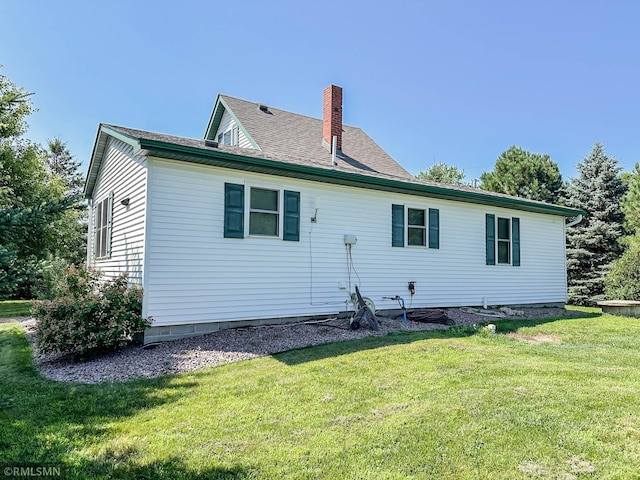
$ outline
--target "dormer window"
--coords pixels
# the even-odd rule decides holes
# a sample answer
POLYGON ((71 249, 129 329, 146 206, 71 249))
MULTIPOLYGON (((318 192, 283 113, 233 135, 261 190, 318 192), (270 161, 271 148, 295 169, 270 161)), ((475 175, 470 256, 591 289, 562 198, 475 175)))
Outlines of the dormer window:
POLYGON ((218 145, 235 146, 239 146, 239 128, 236 126, 218 134, 218 145))

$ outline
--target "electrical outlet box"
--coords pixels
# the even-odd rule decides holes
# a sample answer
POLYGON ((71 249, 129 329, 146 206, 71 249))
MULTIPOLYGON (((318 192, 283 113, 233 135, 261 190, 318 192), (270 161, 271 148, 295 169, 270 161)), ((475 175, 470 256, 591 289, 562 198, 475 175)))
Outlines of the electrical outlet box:
POLYGON ((344 234, 344 244, 347 245, 355 245, 357 242, 357 236, 354 234, 344 234))

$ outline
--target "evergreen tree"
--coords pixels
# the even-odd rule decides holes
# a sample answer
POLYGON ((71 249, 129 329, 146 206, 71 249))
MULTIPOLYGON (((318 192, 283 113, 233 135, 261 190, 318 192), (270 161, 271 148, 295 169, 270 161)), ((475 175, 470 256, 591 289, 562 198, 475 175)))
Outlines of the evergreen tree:
POLYGON ((557 164, 546 154, 535 154, 515 146, 511 146, 498 157, 492 172, 484 172, 481 176, 481 188, 485 190, 556 204, 562 187, 562 178, 557 164))
POLYGON ((624 238, 622 242, 625 246, 625 250, 621 257, 614 261, 605 279, 605 291, 608 299, 632 300, 640 300, 640 166, 637 162, 634 169, 631 173, 621 175, 628 189, 621 202, 621 207, 625 216, 624 227, 629 236, 624 238))
POLYGON ((440 183, 456 185, 465 185, 464 179, 465 175, 463 170, 461 170, 454 166, 449 166, 443 163, 438 163, 433 165, 423 172, 419 172, 416 176, 418 178, 424 180, 440 183))
POLYGON ((57 233, 49 246, 55 257, 65 260, 67 264, 79 264, 84 262, 86 258, 86 240, 88 220, 88 212, 86 204, 83 202, 82 193, 84 183, 82 175, 79 171, 80 163, 75 160, 65 143, 59 139, 49 140, 45 154, 49 173, 63 182, 64 188, 64 196, 67 203, 74 206, 67 210, 55 222, 52 226, 57 233))
POLYGON ((636 163, 633 172, 624 174, 625 183, 627 184, 628 189, 622 200, 621 208, 625 215, 625 227, 627 232, 631 234, 640 233, 640 164, 636 163))
POLYGON ((46 295, 49 285, 68 263, 83 261, 84 227, 80 221, 84 211, 80 201, 80 183, 77 164, 61 141, 53 141, 48 151, 22 137, 26 129, 26 116, 33 112, 29 94, 0 74, 0 298, 32 298, 37 295, 46 295))
POLYGON ((605 290, 607 298, 613 300, 640 300, 640 234, 625 238, 626 249, 620 258, 614 260, 605 278, 605 290))
POLYGON ((581 209, 588 213, 579 224, 567 229, 567 266, 569 293, 569 301, 574 304, 588 305, 604 298, 604 278, 613 261, 621 255, 623 250, 620 240, 622 236, 624 216, 621 207, 621 201, 626 189, 620 175, 620 168, 617 161, 606 154, 601 143, 596 143, 590 153, 577 167, 579 174, 578 178, 572 178, 566 186, 563 201, 566 206, 581 209))

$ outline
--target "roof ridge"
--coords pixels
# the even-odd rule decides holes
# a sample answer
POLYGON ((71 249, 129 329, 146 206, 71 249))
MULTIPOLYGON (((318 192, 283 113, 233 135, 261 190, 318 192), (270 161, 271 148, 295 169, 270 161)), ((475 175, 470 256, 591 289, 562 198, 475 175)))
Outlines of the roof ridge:
MULTIPOLYGON (((277 107, 273 107, 266 103, 259 102, 255 102, 237 97, 232 96, 224 94, 220 94, 220 96, 237 100, 247 103, 258 105, 264 105, 271 109, 303 117, 322 122, 324 120, 321 118, 301 113, 294 112, 289 110, 285 110, 277 107)), ((361 127, 354 125, 348 125, 343 123, 343 128, 346 127, 357 129, 364 131, 361 127)))

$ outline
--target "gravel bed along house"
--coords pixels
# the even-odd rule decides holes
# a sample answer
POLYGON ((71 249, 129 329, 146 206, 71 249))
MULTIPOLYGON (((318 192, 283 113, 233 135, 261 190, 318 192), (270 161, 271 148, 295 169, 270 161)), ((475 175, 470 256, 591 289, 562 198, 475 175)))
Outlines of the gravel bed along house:
MULTIPOLYGON (((34 342, 35 319, 21 322, 33 349, 34 360, 43 376, 58 381, 88 383, 123 381, 144 377, 149 378, 166 374, 188 372, 206 367, 264 356, 313 345, 376 336, 381 336, 400 331, 418 331, 450 328, 443 324, 410 322, 404 324, 401 317, 397 319, 383 317, 380 330, 376 332, 366 327, 351 331, 348 327, 348 320, 335 318, 315 322, 229 329, 201 336, 144 346, 130 346, 118 352, 108 354, 84 362, 74 363, 60 354, 40 355, 34 342)), ((451 308, 445 310, 449 318, 457 325, 469 325, 500 320, 474 313, 472 309, 451 308)), ((574 313, 561 308, 527 308, 516 311, 515 318, 529 318, 534 319, 569 316, 574 313)))

